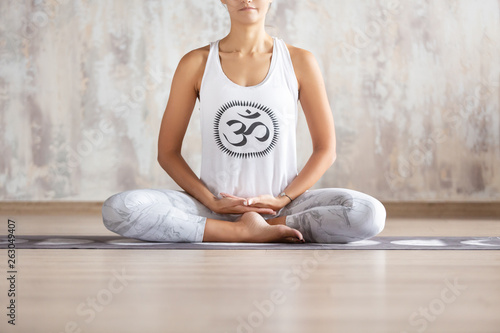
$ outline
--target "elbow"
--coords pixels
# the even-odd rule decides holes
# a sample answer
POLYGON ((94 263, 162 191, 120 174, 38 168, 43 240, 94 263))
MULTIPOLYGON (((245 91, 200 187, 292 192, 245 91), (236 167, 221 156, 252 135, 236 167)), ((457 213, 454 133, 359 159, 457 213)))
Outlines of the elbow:
POLYGON ((313 150, 316 155, 320 158, 322 162, 320 163, 323 163, 328 167, 332 166, 335 161, 337 156, 336 153, 335 149, 330 147, 326 147, 322 149, 317 149, 313 150))
POLYGON ((333 165, 335 161, 337 156, 336 153, 335 145, 333 144, 334 145, 329 145, 325 147, 324 146, 323 153, 324 157, 328 166, 329 167, 333 165))
POLYGON ((157 161, 160 166, 164 169, 165 169, 165 164, 166 158, 165 160, 164 154, 162 154, 158 153, 157 157, 157 161))
POLYGON ((334 163, 336 159, 337 155, 335 150, 330 150, 327 155, 328 167, 332 166, 334 163))
POLYGON ((330 165, 331 167, 334 163, 337 157, 336 151, 334 149, 330 156, 330 165))
POLYGON ((163 150, 158 151, 157 160, 160 166, 166 171, 169 163, 167 162, 169 161, 173 158, 171 158, 171 153, 168 152, 163 150))

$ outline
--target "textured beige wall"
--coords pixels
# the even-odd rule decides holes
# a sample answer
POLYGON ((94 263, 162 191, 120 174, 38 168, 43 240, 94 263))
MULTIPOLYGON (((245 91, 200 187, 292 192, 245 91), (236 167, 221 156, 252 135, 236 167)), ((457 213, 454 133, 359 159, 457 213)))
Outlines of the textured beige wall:
MULTIPOLYGON (((499 118, 500 40, 500 0, 463 1, 331 0, 279 0, 274 2, 269 17, 269 32, 282 38, 288 43, 311 50, 316 56, 323 71, 337 128, 338 160, 317 185, 321 187, 346 187, 366 192, 383 200, 500 201, 500 122, 499 118)), ((167 100, 172 76, 180 57, 188 51, 225 35, 229 27, 225 10, 218 1, 178 0, 79 0, 5 1, 0 2, 0 185, 0 200, 102 200, 120 190, 148 187, 178 188, 156 162, 159 123, 167 100)), ((199 117, 195 111, 185 142, 186 159, 199 173, 200 160, 199 117)), ((303 116, 299 125, 299 163, 304 163, 311 151, 303 116)))

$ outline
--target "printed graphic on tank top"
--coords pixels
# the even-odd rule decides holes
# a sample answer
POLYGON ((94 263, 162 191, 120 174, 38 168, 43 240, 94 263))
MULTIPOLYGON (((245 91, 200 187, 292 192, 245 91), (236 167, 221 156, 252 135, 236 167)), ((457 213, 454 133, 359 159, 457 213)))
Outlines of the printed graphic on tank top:
POLYGON ((263 81, 256 85, 247 87, 236 84, 227 77, 223 71, 219 55, 219 41, 212 42, 200 89, 200 103, 202 142, 202 156, 201 179, 215 196, 222 192, 244 197, 249 197, 267 194, 277 196, 297 176, 296 155, 296 129, 298 104, 298 90, 297 81, 289 53, 285 43, 277 37, 273 37, 274 42, 270 66, 267 74, 263 81))

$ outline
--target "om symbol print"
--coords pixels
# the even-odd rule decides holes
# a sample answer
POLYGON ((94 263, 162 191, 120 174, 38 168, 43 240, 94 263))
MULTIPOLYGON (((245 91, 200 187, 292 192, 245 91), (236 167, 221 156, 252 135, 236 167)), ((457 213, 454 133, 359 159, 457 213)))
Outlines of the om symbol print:
POLYGON ((217 145, 223 152, 233 157, 242 158, 248 158, 261 157, 267 155, 275 146, 277 142, 279 134, 278 122, 271 109, 260 104, 253 102, 232 101, 223 105, 216 114, 214 125, 214 134, 217 145))

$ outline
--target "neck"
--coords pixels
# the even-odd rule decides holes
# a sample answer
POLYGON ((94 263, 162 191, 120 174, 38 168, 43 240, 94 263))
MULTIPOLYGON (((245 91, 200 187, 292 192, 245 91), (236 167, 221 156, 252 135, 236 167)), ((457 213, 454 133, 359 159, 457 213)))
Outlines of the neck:
POLYGON ((232 23, 230 33, 220 41, 224 44, 224 49, 229 52, 237 52, 245 54, 250 54, 258 52, 267 52, 271 43, 272 46, 272 37, 266 33, 263 23, 258 25, 253 25, 233 24, 232 23))

